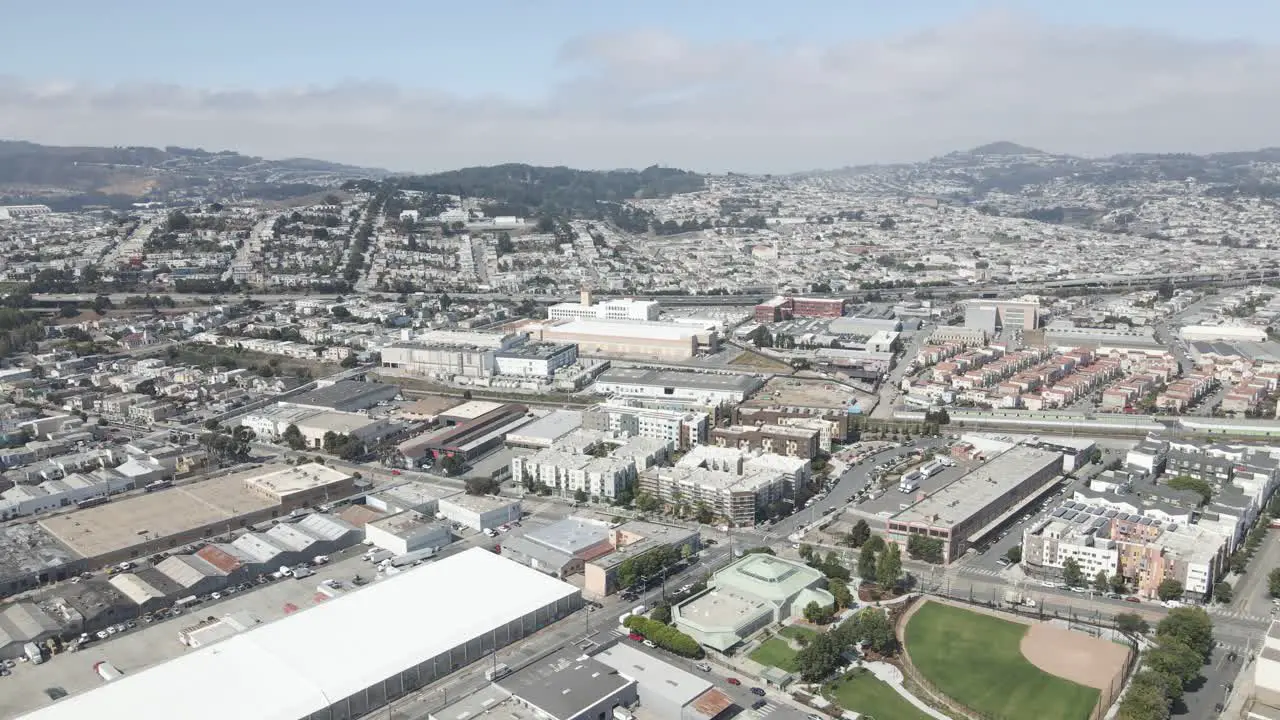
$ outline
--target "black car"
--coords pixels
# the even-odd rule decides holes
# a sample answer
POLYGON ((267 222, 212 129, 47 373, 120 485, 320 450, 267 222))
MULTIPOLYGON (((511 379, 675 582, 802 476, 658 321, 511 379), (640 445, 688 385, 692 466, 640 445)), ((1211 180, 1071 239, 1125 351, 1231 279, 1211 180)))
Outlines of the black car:
POLYGON ((762 708, 768 704, 768 700, 761 699, 754 702, 751 707, 754 710, 758 710, 762 708))
POLYGON ((766 693, 764 689, 759 687, 753 687, 749 689, 751 693, 758 696, 764 696, 766 693))

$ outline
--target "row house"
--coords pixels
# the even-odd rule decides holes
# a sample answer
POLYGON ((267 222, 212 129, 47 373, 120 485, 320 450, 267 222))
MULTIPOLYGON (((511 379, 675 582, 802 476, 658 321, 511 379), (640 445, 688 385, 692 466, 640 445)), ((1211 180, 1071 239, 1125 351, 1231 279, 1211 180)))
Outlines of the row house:
POLYGON ((1201 374, 1193 374, 1170 383, 1162 393, 1156 399, 1157 407, 1168 410, 1181 411, 1203 398, 1213 387, 1213 380, 1210 376, 1201 374))

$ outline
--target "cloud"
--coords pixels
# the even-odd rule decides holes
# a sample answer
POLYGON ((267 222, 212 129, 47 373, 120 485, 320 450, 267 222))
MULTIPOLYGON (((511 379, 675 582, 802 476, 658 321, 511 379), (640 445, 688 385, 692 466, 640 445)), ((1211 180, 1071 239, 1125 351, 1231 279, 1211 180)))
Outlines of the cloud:
POLYGON ((824 45, 741 42, 696 42, 665 31, 647 30, 569 40, 557 57, 561 72, 539 102, 520 102, 498 96, 462 96, 362 82, 264 91, 149 85, 101 87, 0 78, 0 136, 60 144, 201 146, 277 157, 306 156, 407 170, 427 170, 514 161, 596 168, 663 164, 709 170, 778 171, 918 159, 999 139, 1060 151, 1093 155, 1135 151, 1206 151, 1255 148, 1280 143, 1270 121, 1280 110, 1280 46, 1198 41, 1135 30, 1049 25, 1021 13, 983 13, 954 24, 892 37, 824 45))

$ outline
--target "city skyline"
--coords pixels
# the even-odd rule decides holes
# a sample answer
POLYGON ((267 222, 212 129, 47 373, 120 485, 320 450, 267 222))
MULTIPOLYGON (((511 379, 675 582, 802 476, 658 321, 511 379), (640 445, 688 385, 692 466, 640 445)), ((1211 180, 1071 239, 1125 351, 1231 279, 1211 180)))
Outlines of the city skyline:
POLYGON ((776 18, 764 4, 707 3, 690 10, 667 2, 601 12, 584 3, 558 3, 532 11, 510 3, 490 2, 432 11, 394 3, 374 17, 334 4, 258 7, 232 2, 214 16, 140 2, 126 20, 90 4, 72 4, 76 11, 23 8, 9 14, 15 25, 29 28, 8 43, 0 86, 0 137, 53 144, 189 146, 236 150, 267 157, 305 156, 403 171, 426 171, 510 162, 597 168, 667 165, 707 171, 785 172, 868 163, 914 161, 1003 139, 1053 152, 1095 156, 1121 152, 1205 152, 1274 146, 1276 138, 1260 119, 1280 107, 1280 93, 1266 82, 1280 55, 1260 29, 1274 25, 1276 10, 1233 2, 1230 13, 1177 2, 1156 12, 1149 2, 1114 8, 1093 1, 1062 9, 1042 2, 924 4, 908 15, 857 4, 800 3, 776 18), (106 26, 113 27, 108 48, 99 41, 106 26))

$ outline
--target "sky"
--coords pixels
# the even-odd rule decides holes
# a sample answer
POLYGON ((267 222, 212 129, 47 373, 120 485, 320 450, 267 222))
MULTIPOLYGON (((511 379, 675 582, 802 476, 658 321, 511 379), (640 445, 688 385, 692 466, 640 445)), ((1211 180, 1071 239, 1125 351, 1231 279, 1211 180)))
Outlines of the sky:
POLYGON ((1002 139, 1073 155, 1240 150, 1280 144, 1280 128, 1270 121, 1280 110, 1280 3, 1257 0, 1078 0, 981 2, 977 0, 787 0, 646 0, 642 2, 575 0, 510 0, 339 2, 331 0, 223 0, 215 5, 149 0, 55 0, 6 8, 0 55, 0 137, 53 144, 183 146, 233 150, 274 158, 303 156, 410 172, 511 162, 602 168, 665 165, 707 171, 784 172, 882 162, 913 161, 1002 139))

